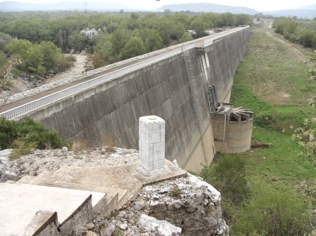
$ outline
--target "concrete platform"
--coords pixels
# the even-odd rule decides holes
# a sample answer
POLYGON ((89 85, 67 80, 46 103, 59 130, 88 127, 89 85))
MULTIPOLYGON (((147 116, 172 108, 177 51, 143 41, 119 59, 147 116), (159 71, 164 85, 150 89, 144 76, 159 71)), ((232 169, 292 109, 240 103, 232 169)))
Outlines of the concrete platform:
POLYGON ((128 195, 125 200, 135 197, 143 186, 165 180, 178 177, 185 176, 187 172, 179 167, 175 166, 171 161, 165 160, 164 168, 158 170, 152 171, 150 175, 144 175, 137 170, 139 166, 139 162, 118 166, 85 167, 63 167, 56 171, 45 171, 35 178, 23 178, 18 182, 36 185, 48 186, 97 192, 102 192, 107 193, 108 196, 113 196, 119 191, 119 200, 121 199, 123 194, 125 194, 124 190, 126 190, 128 195))
POLYGON ((66 189, 33 185, 0 183, 0 229, 1 235, 32 235, 44 225, 54 222, 56 226, 62 224, 72 216, 82 204, 92 199, 92 206, 94 206, 105 197, 104 193, 66 189))
POLYGON ((128 199, 134 197, 142 187, 142 183, 132 176, 123 166, 109 167, 100 166, 102 167, 63 167, 56 171, 47 171, 42 173, 34 179, 26 180, 28 179, 23 178, 19 181, 34 185, 50 186, 55 187, 81 190, 107 193, 109 200, 115 196, 118 192, 118 200, 120 204, 116 207, 121 207, 128 199))
POLYGON ((56 171, 50 171, 42 172, 38 177, 31 177, 27 176, 23 178, 16 184, 0 184, 0 229, 1 235, 31 235, 35 232, 51 225, 50 230, 56 228, 56 233, 47 235, 65 235, 77 225, 81 226, 88 222, 90 218, 98 215, 107 216, 116 209, 120 209, 128 200, 134 198, 143 186, 165 180, 178 177, 185 176, 187 172, 179 168, 169 161, 165 160, 164 168, 150 172, 150 175, 144 175, 137 171, 139 164, 138 162, 119 166, 81 167, 63 167, 56 171), (57 228, 62 231, 57 233, 57 228))
POLYGON ((164 168, 152 171, 149 171, 150 175, 143 175, 139 170, 139 163, 136 163, 124 165, 124 168, 135 178, 142 183, 143 186, 146 185, 152 184, 158 182, 164 181, 170 179, 182 177, 187 175, 187 171, 184 170, 180 168, 173 163, 165 159, 164 168))

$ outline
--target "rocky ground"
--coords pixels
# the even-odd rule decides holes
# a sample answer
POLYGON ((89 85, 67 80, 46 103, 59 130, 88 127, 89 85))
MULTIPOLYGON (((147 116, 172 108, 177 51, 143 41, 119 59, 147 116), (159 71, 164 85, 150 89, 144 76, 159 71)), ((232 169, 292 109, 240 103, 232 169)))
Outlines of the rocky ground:
MULTIPOLYGON (((107 217, 97 217, 91 222, 82 226, 81 235, 90 236, 132 235, 137 236, 161 236, 192 235, 223 235, 227 234, 229 229, 225 222, 221 217, 220 194, 214 188, 195 176, 189 175, 188 176, 158 183, 143 187, 135 199, 128 202, 118 211, 107 217)), ((100 147, 92 150, 70 151, 65 149, 47 150, 35 150, 33 154, 27 155, 15 160, 7 160, 8 152, 1 151, 0 156, 0 182, 14 182, 25 176, 31 178, 38 175, 45 170, 56 170, 64 166, 82 167, 105 166, 115 166, 135 162, 139 160, 138 150, 114 148, 114 152, 107 152, 107 147, 100 147)))
POLYGON ((3 155, 0 158, 0 182, 10 181, 16 181, 25 176, 36 176, 46 170, 56 170, 64 166, 81 167, 104 166, 109 166, 120 165, 138 161, 139 157, 137 150, 128 149, 114 148, 115 152, 111 153, 106 151, 106 147, 101 147, 90 150, 74 151, 67 151, 62 149, 50 150, 35 150, 33 154, 27 155, 15 160, 9 160, 7 155, 3 155))
POLYGON ((5 101, 8 103, 31 96, 38 93, 42 92, 73 81, 81 78, 84 76, 86 56, 85 55, 73 54, 76 58, 76 62, 74 62, 74 66, 68 70, 62 73, 50 76, 47 79, 30 82, 25 81, 23 78, 17 78, 12 80, 13 85, 10 91, 4 91, 0 92, 0 104, 2 104, 4 99, 9 98, 5 101))
POLYGON ((94 236, 98 235, 105 236, 117 235, 168 236, 184 235, 189 236, 193 235, 197 236, 216 235, 228 235, 229 229, 225 222, 221 217, 220 199, 203 181, 194 176, 190 175, 188 177, 184 177, 169 181, 166 181, 144 187, 140 192, 136 198, 124 205, 122 209, 111 216, 104 219, 98 218, 86 225, 83 229, 84 235, 89 236, 94 236))

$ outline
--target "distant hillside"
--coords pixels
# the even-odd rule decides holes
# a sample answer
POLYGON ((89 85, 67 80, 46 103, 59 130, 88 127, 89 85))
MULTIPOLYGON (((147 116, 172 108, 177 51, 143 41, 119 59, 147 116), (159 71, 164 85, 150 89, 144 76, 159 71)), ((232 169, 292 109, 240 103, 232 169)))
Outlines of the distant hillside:
MULTIPOLYGON (((0 11, 54 11, 58 10, 69 11, 75 10, 82 11, 86 10, 91 11, 118 11, 122 9, 128 11, 139 10, 137 9, 133 9, 125 5, 119 3, 111 2, 92 2, 88 1, 84 2, 73 2, 67 1, 56 3, 39 3, 41 4, 33 3, 24 3, 9 1, 4 2, 0 2, 0 11)), ((206 3, 189 3, 185 4, 173 4, 167 5, 152 11, 164 11, 166 8, 174 12, 188 11, 199 12, 205 12, 224 13, 229 12, 235 14, 242 14, 254 15, 260 13, 253 9, 245 7, 231 6, 222 5, 218 4, 206 3)), ((306 18, 311 19, 316 17, 316 5, 310 5, 308 6, 303 6, 296 9, 292 9, 276 11, 265 11, 261 13, 277 17, 283 16, 287 17, 291 17, 296 16, 299 18, 306 18)))
POLYGON ((303 9, 316 10, 316 3, 315 5, 311 5, 299 7, 298 9, 303 9))
POLYGON ((69 11, 74 10, 82 11, 87 10, 94 10, 98 11, 113 10, 118 10, 122 9, 127 10, 131 8, 119 3, 109 2, 89 2, 91 1, 83 2, 67 2, 69 1, 47 4, 49 3, 39 3, 41 4, 35 3, 26 3, 6 1, 7 2, 1 2, 0 5, 0 11, 42 11, 65 10, 69 11))
POLYGON ((168 9, 172 11, 178 12, 183 11, 204 12, 224 13, 229 12, 234 14, 238 14, 242 13, 252 15, 258 13, 258 12, 253 9, 245 7, 229 6, 217 4, 207 3, 189 3, 185 4, 175 4, 165 5, 165 6, 158 9, 156 10, 163 11, 164 9, 168 9))
POLYGON ((263 14, 270 15, 277 17, 281 17, 282 16, 287 17, 291 17, 295 16, 302 19, 308 18, 306 19, 314 19, 312 18, 316 17, 316 10, 304 9, 288 9, 290 10, 272 11, 268 11, 262 12, 263 14))
MULTIPOLYGON (((217 4, 207 3, 189 3, 187 4, 174 4, 166 5, 156 10, 161 11, 168 9, 174 12, 188 11, 201 12, 205 12, 224 13, 229 12, 235 14, 239 14, 241 13, 250 15, 254 15, 260 13, 260 12, 250 8, 245 7, 229 6, 217 4)), ((265 11, 261 13, 278 17, 282 16, 291 17, 296 16, 299 18, 306 18, 311 19, 316 17, 316 5, 312 5, 308 6, 304 6, 297 9, 292 9, 276 11, 265 11)))

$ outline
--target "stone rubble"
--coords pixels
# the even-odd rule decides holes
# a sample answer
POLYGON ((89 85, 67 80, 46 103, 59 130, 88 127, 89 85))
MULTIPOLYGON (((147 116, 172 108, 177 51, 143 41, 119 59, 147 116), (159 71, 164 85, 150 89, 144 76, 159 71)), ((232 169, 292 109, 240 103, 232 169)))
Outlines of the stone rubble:
POLYGON ((120 210, 105 218, 98 217, 94 220, 95 228, 93 232, 100 236, 110 235, 114 232, 118 235, 167 236, 165 235, 175 236, 179 235, 192 236, 192 235, 199 236, 228 235, 230 229, 222 218, 220 193, 200 178, 188 174, 187 177, 178 178, 173 180, 169 180, 143 187, 136 198, 126 203, 120 210))
MULTIPOLYGON (((193 235, 198 236, 228 235, 230 229, 222 218, 221 205, 221 197, 218 191, 198 177, 188 174, 188 176, 144 186, 135 198, 127 202, 120 210, 116 211, 107 217, 98 216, 92 222, 88 222, 80 227, 83 236, 92 236, 131 235, 138 236, 163 236, 168 235, 173 236, 182 235, 189 236, 193 235)), ((35 150, 33 154, 23 156, 19 159, 5 161, 3 153, 8 154, 8 151, 0 152, 0 182, 12 181, 16 181, 25 176, 33 177, 39 175, 42 171, 49 170, 56 170, 64 166, 82 167, 105 166, 116 166, 139 161, 139 155, 138 150, 115 148, 113 153, 106 152, 107 147, 100 147, 92 150, 72 151, 68 151, 66 148, 53 150, 35 150)))
POLYGON ((137 150, 130 149, 114 148, 115 152, 113 153, 106 152, 107 147, 101 147, 91 150, 73 151, 69 151, 65 148, 52 150, 35 150, 33 154, 27 155, 15 160, 9 160, 8 157, 9 153, 7 150, 0 153, 0 183, 9 180, 17 181, 24 176, 36 176, 46 170, 57 170, 63 166, 82 167, 107 166, 115 166, 135 162, 140 158, 137 150), (6 153, 7 156, 1 155, 1 153, 6 153))

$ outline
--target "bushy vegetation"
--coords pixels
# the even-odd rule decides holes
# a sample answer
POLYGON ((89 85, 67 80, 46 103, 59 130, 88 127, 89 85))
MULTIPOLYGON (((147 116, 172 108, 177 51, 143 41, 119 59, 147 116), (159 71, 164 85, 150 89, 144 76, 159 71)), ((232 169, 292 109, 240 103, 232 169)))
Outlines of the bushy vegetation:
POLYGON ((302 148, 302 152, 303 153, 299 154, 307 158, 315 167, 316 165, 316 158, 315 160, 316 155, 315 130, 311 127, 311 123, 309 119, 305 119, 304 124, 302 127, 297 128, 292 136, 293 140, 297 142, 300 146, 302 148))
MULTIPOLYGON (((66 141, 58 136, 57 132, 46 128, 41 124, 35 121, 30 118, 26 118, 20 121, 8 120, 4 118, 0 118, 0 150, 11 148, 16 148, 19 146, 29 147, 41 149, 50 148, 60 148, 67 145, 66 141)), ((28 148, 22 148, 23 150, 28 148)))
POLYGON ((0 50, 6 50, 11 53, 19 53, 23 61, 19 68, 36 74, 42 75, 51 70, 59 71, 63 66, 65 62, 59 52, 68 53, 72 50, 79 52, 83 50, 91 54, 86 69, 92 69, 109 64, 178 43, 183 42, 206 35, 206 30, 217 27, 230 26, 247 25, 252 23, 252 19, 250 16, 243 14, 234 15, 229 13, 222 14, 206 13, 205 14, 189 12, 183 13, 173 13, 169 11, 162 13, 148 13, 144 12, 132 13, 121 12, 115 12, 102 13, 94 12, 46 12, 45 14, 42 12, 0 13, 0 37, 0 50), (189 29, 194 30, 196 34, 187 34, 189 29), (9 36, 16 37, 20 40, 10 40, 9 36), (86 33, 93 28, 94 30, 93 34, 86 33), (47 57, 48 54, 52 56, 47 57))
POLYGON ((214 163, 209 167, 204 167, 200 173, 204 180, 210 183, 222 193, 222 204, 223 216, 231 228, 231 235, 302 235, 307 234, 312 231, 309 222, 309 208, 307 202, 303 200, 302 196, 294 190, 283 184, 267 183, 263 179, 251 180, 247 179, 247 160, 245 156, 241 154, 227 155, 217 154, 214 163))
POLYGON ((280 18, 275 21, 274 28, 275 26, 275 32, 281 34, 288 40, 291 42, 300 44, 304 46, 305 47, 311 47, 316 49, 316 22, 315 20, 309 21, 301 21, 288 18, 280 18))
POLYGON ((63 71, 71 66, 67 61, 64 56, 58 48, 51 42, 42 41, 41 43, 37 44, 33 44, 29 41, 24 39, 18 40, 12 40, 6 45, 6 49, 9 53, 14 55, 22 61, 17 67, 20 71, 24 71, 35 74, 40 76, 44 76, 48 72, 55 73, 63 71))
POLYGON ((250 190, 249 185, 245 177, 246 175, 246 160, 239 155, 221 155, 219 153, 210 167, 205 166, 202 170, 199 175, 206 181, 214 186, 217 190, 221 192, 222 196, 223 212, 223 216, 229 225, 233 222, 236 209, 240 206, 243 201, 247 199, 250 195, 250 190))
POLYGON ((316 80, 316 50, 315 50, 313 55, 311 56, 310 61, 312 65, 309 71, 310 75, 310 80, 316 80))

